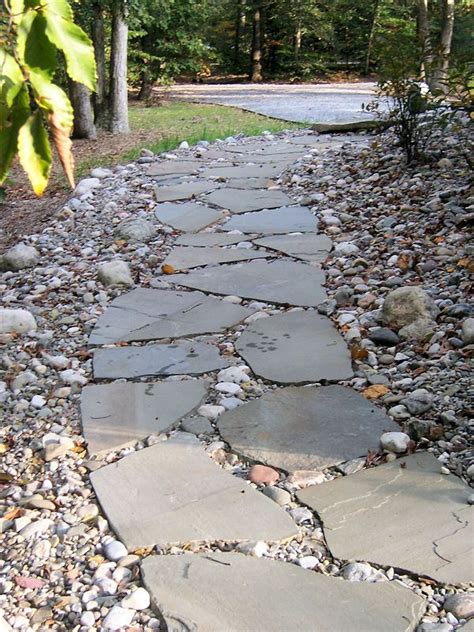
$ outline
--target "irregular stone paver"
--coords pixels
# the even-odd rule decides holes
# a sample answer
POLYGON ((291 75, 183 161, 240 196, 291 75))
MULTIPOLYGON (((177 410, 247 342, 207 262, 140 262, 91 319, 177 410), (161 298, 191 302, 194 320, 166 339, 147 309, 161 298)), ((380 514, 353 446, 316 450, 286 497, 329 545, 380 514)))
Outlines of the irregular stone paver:
POLYGON ((198 181, 196 182, 186 182, 170 186, 162 186, 156 187, 154 191, 157 202, 168 202, 188 199, 210 191, 216 188, 216 184, 209 181, 198 181))
POLYGON ((239 230, 243 233, 254 233, 266 235, 270 235, 294 232, 315 232, 317 228, 317 220, 307 207, 295 206, 293 207, 285 207, 269 210, 264 210, 233 217, 220 227, 225 231, 239 230))
POLYGON ((217 348, 210 344, 194 342, 180 342, 173 344, 152 345, 144 347, 133 346, 107 349, 99 349, 94 352, 93 364, 94 368, 94 378, 101 379, 134 378, 148 376, 183 374, 188 375, 200 374, 226 367, 229 363, 227 359, 220 356, 217 348))
POLYGON ((246 238, 242 235, 232 235, 224 233, 199 233, 195 234, 183 234, 178 237, 175 242, 176 245, 200 247, 209 247, 221 245, 223 246, 237 244, 246 238))
POLYGON ((474 537, 472 518, 473 508, 466 503, 471 490, 457 476, 440 474, 441 463, 431 454, 424 452, 318 486, 308 488, 297 493, 299 499, 317 511, 324 524, 327 541, 333 555, 348 560, 364 560, 386 566, 404 569, 419 575, 425 575, 444 583, 472 582, 472 544, 474 537))
POLYGON ((126 342, 156 340, 163 338, 178 338, 186 336, 220 332, 239 323, 252 314, 254 310, 206 296, 199 292, 178 292, 165 290, 138 288, 113 300, 106 312, 99 318, 89 338, 89 345, 99 345, 122 341, 126 342))
POLYGON ((295 565, 267 559, 257 559, 237 553, 210 552, 202 555, 149 556, 141 564, 145 584, 170 630, 218 632, 287 632, 299 630, 303 632, 379 632, 383 629, 389 632, 412 632, 424 609, 424 600, 409 590, 394 582, 371 583, 346 581, 305 570, 295 565))
POLYGON ((182 433, 176 437, 128 456, 91 474, 91 479, 94 489, 112 527, 130 551, 140 547, 197 541, 280 540, 294 535, 299 531, 288 514, 242 480, 222 470, 204 451, 198 439, 186 433, 182 433))
POLYGON ((300 235, 277 235, 255 240, 253 244, 281 252, 295 258, 307 261, 320 263, 325 259, 332 248, 332 242, 330 238, 323 234, 319 235, 309 233, 300 235))
POLYGON ((196 232, 222 219, 226 215, 222 212, 204 205, 193 202, 187 202, 182 204, 168 203, 159 204, 156 208, 155 213, 156 217, 163 223, 167 224, 178 230, 185 232, 196 232))
POLYGON ((196 271, 191 273, 174 275, 169 279, 172 283, 212 293, 223 295, 234 295, 279 304, 288 304, 296 306, 316 306, 327 298, 322 284, 326 278, 320 269, 301 263, 282 261, 278 261, 271 263, 264 261, 253 262, 196 271))
POLYGON ((145 171, 147 176, 166 176, 174 174, 181 175, 189 175, 197 173, 199 168, 202 166, 202 162, 197 160, 193 161, 187 161, 170 160, 166 161, 159 161, 148 166, 145 171))
POLYGON ((248 191, 239 189, 226 188, 218 189, 204 196, 205 201, 228 210, 235 214, 243 213, 265 209, 270 209, 292 204, 292 200, 284 192, 277 190, 252 190, 248 191))
POLYGON ((253 460, 281 468, 290 472, 297 470, 314 470, 332 466, 366 455, 369 450, 378 452, 380 435, 387 430, 400 429, 383 410, 376 407, 361 395, 349 388, 338 386, 322 387, 291 387, 265 393, 262 397, 236 409, 225 413, 218 420, 219 429, 224 440, 230 444, 233 450, 253 460))
POLYGON ((89 454, 99 454, 107 451, 119 449, 149 436, 170 430, 185 416, 190 413, 201 404, 208 390, 206 382, 199 380, 185 380, 178 382, 146 383, 116 383, 104 385, 88 385, 81 392, 81 412, 83 433, 88 444, 89 454))
POLYGON ((228 248, 210 247, 206 248, 200 247, 194 247, 176 246, 164 261, 163 265, 169 264, 176 270, 185 270, 191 268, 255 259, 259 259, 274 256, 271 253, 243 248, 228 248))
POLYGON ((265 189, 275 185, 275 183, 272 179, 263 177, 257 177, 255 178, 235 178, 227 179, 227 185, 231 188, 245 190, 265 189))
POLYGON ((250 325, 236 342, 236 349, 257 375, 265 379, 284 384, 293 384, 315 382, 321 380, 340 380, 352 377, 351 357, 345 341, 334 327, 329 319, 313 311, 309 312, 297 311, 258 320, 250 325))
POLYGON ((263 164, 244 165, 225 167, 214 167, 205 169, 202 173, 202 176, 206 178, 243 178, 266 177, 271 177, 276 178, 282 171, 286 169, 288 165, 285 163, 263 164))

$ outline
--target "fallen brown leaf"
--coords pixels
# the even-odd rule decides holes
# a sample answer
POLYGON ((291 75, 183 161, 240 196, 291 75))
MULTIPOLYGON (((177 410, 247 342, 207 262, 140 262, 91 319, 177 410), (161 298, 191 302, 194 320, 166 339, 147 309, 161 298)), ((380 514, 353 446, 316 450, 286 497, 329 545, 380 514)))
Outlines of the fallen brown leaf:
POLYGON ((370 400, 372 399, 376 399, 391 391, 388 387, 382 384, 374 384, 365 389, 362 393, 366 398, 370 400))

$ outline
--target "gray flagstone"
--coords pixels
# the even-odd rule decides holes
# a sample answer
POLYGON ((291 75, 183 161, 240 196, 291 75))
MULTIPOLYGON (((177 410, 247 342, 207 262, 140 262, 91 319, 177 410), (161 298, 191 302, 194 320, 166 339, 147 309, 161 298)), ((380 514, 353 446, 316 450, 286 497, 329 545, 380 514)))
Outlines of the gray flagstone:
POLYGON ((155 209, 155 215, 161 222, 169 225, 178 230, 185 232, 196 232, 219 221, 225 217, 225 213, 196 202, 176 203, 169 202, 158 205, 155 209))
POLYGON ((315 232, 319 223, 307 207, 297 206, 291 206, 268 210, 264 210, 231 217, 228 221, 221 225, 221 230, 228 231, 238 230, 243 233, 268 235, 281 234, 296 232, 315 232))
POLYGON ((214 265, 261 258, 272 257, 271 253, 245 248, 194 247, 176 246, 164 261, 162 265, 171 265, 176 271, 209 265, 214 265))
POLYGON ((279 190, 250 190, 234 189, 227 187, 213 191, 202 198, 209 203, 231 211, 232 213, 236 214, 265 209, 281 207, 292 204, 292 200, 283 192, 279 190))

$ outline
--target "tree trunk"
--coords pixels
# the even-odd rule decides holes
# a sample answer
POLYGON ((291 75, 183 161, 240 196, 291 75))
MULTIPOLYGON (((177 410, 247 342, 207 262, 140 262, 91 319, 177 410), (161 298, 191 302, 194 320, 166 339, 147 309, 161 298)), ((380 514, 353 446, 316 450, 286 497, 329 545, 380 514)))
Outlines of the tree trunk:
POLYGON ((302 36, 302 31, 301 26, 299 23, 296 27, 294 35, 293 47, 294 57, 295 62, 298 63, 299 59, 299 56, 301 48, 302 36))
POLYGON ((237 0, 237 11, 235 27, 234 57, 234 62, 236 66, 239 66, 240 56, 241 39, 244 31, 245 30, 246 20, 245 10, 246 0, 237 0))
POLYGON ((110 103, 110 119, 109 128, 112 133, 122 134, 130 132, 128 118, 128 99, 127 76, 127 51, 128 27, 125 18, 125 2, 120 2, 116 0, 112 3, 112 34, 111 57, 110 82, 110 91, 109 95, 110 103))
POLYGON ((370 69, 370 61, 376 29, 380 2, 380 0, 375 0, 373 14, 367 47, 365 66, 365 73, 368 74, 370 69))
POLYGON ((454 24, 454 18, 455 0, 443 0, 443 19, 440 44, 440 56, 433 80, 433 87, 438 89, 444 92, 448 91, 447 81, 449 68, 452 39, 454 24))
POLYGON ((141 83, 140 90, 138 96, 138 100, 143 101, 149 101, 152 95, 153 82, 151 77, 151 73, 149 67, 145 66, 141 73, 141 83))
POLYGON ((107 105, 106 82, 105 36, 105 32, 103 11, 99 3, 95 3, 93 7, 95 17, 92 24, 92 37, 97 69, 97 78, 96 91, 94 95, 94 103, 95 121, 98 126, 102 127, 106 127, 108 118, 107 105))
POLYGON ((422 80, 429 81, 430 69, 432 62, 432 57, 430 37, 430 32, 428 6, 428 0, 418 0, 418 36, 421 52, 421 56, 420 75, 422 80))
POLYGON ((253 14, 253 26, 252 49, 252 63, 251 82, 260 82, 263 80, 262 73, 262 59, 261 40, 262 42, 261 33, 261 7, 257 5, 253 14))
POLYGON ((91 101, 91 95, 89 89, 82 84, 69 80, 69 94, 74 112, 74 119, 73 138, 95 140, 97 137, 91 101))

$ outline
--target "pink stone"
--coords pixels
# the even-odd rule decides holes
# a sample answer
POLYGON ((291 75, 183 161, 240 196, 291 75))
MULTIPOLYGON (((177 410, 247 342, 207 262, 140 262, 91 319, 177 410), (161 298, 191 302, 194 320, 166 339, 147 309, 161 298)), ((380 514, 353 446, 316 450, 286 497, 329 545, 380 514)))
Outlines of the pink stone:
POLYGON ((250 468, 249 475, 249 480, 254 483, 258 485, 272 485, 276 483, 279 479, 279 473, 275 470, 273 468, 262 465, 254 465, 250 468))

